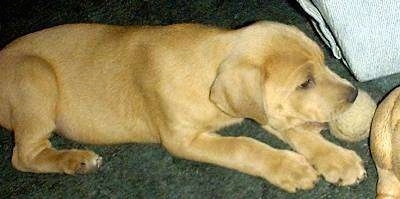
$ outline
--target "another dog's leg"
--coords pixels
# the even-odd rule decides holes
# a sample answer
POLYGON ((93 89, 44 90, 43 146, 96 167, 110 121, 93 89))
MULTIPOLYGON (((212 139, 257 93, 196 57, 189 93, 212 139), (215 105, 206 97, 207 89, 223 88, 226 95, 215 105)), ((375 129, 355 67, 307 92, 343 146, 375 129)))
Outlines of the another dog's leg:
POLYGON ((380 104, 376 110, 371 127, 370 144, 371 151, 378 173, 379 179, 377 185, 377 199, 396 199, 400 198, 400 153, 400 96, 400 86, 390 93, 380 104))
POLYGON ((210 163, 237 170, 248 174, 262 177, 283 189, 290 192, 294 192, 298 189, 311 189, 318 179, 316 172, 303 156, 287 150, 278 150, 251 138, 245 137, 225 137, 212 133, 202 133, 193 138, 187 139, 178 138, 179 140, 168 137, 162 143, 171 154, 187 159, 210 163))
POLYGON ((399 95, 400 89, 398 88, 391 92, 380 105, 377 110, 374 117, 373 126, 371 132, 371 150, 378 172, 379 179, 377 186, 377 199, 395 199, 400 198, 400 183, 399 179, 400 175, 400 99, 399 95))
POLYGON ((377 185, 377 199, 396 199, 400 197, 400 182, 392 171, 380 168, 378 165, 377 167, 379 178, 377 185))
POLYGON ((73 150, 57 150, 52 147, 48 139, 55 128, 56 107, 57 93, 57 87, 55 75, 46 61, 33 57, 25 57, 16 64, 15 78, 12 83, 14 91, 10 98, 10 102, 12 107, 11 120, 12 125, 15 135, 15 144, 12 161, 15 168, 22 171, 46 173, 49 172, 64 172, 69 174, 80 173, 84 173, 97 168, 101 159, 94 153, 89 151, 73 150))
POLYGON ((360 182, 365 176, 366 172, 363 166, 362 159, 353 151, 343 148, 324 139, 320 133, 321 129, 319 126, 308 125, 304 125, 296 128, 288 130, 282 133, 284 140, 290 144, 295 150, 304 155, 320 174, 322 174, 327 181, 333 183, 340 185, 349 185, 360 182))

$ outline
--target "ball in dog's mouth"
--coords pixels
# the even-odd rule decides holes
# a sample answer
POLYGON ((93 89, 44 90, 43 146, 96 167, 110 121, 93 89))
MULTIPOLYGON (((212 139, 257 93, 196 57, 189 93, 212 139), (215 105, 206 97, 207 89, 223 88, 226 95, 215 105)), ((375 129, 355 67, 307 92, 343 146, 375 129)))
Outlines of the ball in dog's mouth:
POLYGON ((369 135, 371 123, 377 106, 376 102, 364 91, 360 90, 356 99, 354 103, 347 110, 340 114, 334 116, 329 123, 330 132, 339 139, 352 142, 359 141, 368 137, 369 135))

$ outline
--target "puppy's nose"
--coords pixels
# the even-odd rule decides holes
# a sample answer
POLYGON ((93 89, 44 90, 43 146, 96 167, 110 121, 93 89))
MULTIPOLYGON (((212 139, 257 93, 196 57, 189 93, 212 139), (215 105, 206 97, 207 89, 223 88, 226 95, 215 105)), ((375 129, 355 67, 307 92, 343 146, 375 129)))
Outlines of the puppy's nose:
POLYGON ((353 88, 350 94, 347 99, 347 100, 349 103, 353 103, 356 99, 358 95, 358 89, 354 88, 353 88))

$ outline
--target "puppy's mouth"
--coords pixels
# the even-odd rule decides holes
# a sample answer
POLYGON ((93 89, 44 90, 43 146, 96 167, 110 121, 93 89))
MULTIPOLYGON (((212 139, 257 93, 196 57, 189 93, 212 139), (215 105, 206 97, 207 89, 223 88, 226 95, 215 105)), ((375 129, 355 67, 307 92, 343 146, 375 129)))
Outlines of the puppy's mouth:
POLYGON ((310 122, 306 122, 307 125, 317 126, 318 127, 322 130, 327 130, 329 127, 329 123, 327 122, 318 122, 312 121, 310 122))

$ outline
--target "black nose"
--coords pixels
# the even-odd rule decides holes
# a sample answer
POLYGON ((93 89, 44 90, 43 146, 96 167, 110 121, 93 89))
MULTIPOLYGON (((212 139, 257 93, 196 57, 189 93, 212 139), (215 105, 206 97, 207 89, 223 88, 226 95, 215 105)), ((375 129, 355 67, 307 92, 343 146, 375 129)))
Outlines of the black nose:
POLYGON ((358 89, 354 88, 350 91, 352 92, 350 94, 347 99, 347 100, 349 103, 353 103, 356 99, 358 95, 358 89))

